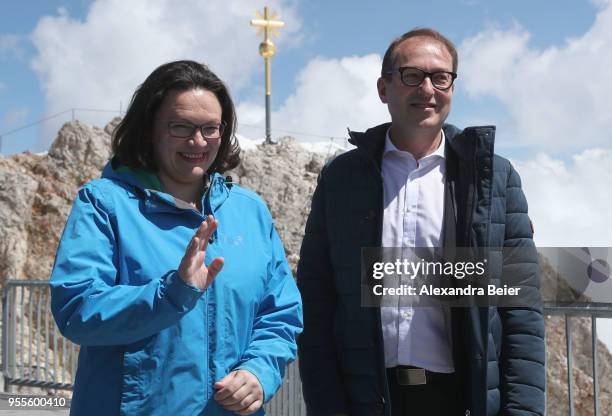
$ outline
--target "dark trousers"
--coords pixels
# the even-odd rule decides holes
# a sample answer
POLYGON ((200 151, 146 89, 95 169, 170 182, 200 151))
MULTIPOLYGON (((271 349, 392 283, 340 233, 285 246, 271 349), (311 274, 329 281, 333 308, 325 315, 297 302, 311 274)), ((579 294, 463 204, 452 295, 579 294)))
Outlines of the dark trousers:
POLYGON ((389 385, 392 412, 392 416, 453 416, 457 415, 464 416, 463 410, 459 404, 460 387, 454 374, 450 375, 443 375, 438 373, 434 377, 428 378, 427 384, 417 385, 402 385, 398 384, 397 376, 394 369, 387 369, 387 377, 389 385))

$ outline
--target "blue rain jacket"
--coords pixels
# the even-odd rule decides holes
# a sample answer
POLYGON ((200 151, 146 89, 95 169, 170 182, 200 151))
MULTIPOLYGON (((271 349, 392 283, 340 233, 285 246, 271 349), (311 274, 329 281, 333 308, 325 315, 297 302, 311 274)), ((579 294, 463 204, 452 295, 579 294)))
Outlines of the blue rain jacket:
POLYGON ((134 173, 113 167, 109 161, 100 178, 80 188, 60 242, 50 282, 52 294, 52 312, 62 334, 81 346, 70 415, 173 415, 230 415, 212 397, 215 391, 212 385, 233 370, 244 369, 255 375, 263 387, 265 401, 269 400, 281 385, 285 368, 296 356, 296 335, 303 329, 301 300, 269 211, 259 196, 236 185, 229 185, 220 174, 213 175, 202 201, 203 212, 199 212, 167 194, 144 187, 134 173), (225 266, 205 292, 184 283, 176 271, 190 239, 210 212, 220 223, 206 253, 206 265, 216 256, 224 256, 225 266))

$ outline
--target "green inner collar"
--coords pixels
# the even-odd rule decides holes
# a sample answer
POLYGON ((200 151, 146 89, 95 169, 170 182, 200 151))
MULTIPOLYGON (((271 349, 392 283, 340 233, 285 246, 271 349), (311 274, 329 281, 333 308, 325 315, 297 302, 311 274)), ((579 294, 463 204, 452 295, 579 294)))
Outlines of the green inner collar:
POLYGON ((163 192, 163 187, 157 176, 154 172, 148 171, 141 169, 133 169, 124 165, 122 165, 116 169, 116 172, 123 173, 129 173, 134 175, 139 180, 141 184, 144 188, 153 190, 163 192))

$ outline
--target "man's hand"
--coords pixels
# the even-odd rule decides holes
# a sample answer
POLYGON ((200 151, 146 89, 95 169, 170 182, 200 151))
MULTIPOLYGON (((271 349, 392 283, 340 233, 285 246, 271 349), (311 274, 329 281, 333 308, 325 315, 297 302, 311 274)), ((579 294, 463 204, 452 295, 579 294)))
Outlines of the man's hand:
POLYGON ((178 269, 178 274, 184 282, 201 290, 206 290, 223 267, 224 261, 222 257, 218 257, 213 260, 208 267, 204 263, 205 255, 208 243, 218 225, 218 222, 210 214, 200 226, 191 240, 182 259, 178 269))
POLYGON ((230 373, 221 380, 215 383, 214 387, 217 391, 214 396, 214 399, 227 410, 235 412, 239 415, 249 415, 257 411, 262 407, 264 399, 262 387, 259 381, 253 374, 246 370, 238 370, 230 373))

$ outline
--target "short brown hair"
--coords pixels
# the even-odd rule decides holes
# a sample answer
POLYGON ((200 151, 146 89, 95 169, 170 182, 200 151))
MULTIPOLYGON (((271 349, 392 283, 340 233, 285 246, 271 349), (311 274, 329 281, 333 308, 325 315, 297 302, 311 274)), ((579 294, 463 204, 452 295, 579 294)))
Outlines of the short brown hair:
POLYGON ((226 86, 206 65, 187 60, 166 63, 154 70, 138 88, 133 96, 125 116, 114 130, 112 142, 112 149, 119 162, 132 168, 156 171, 157 165, 154 158, 152 138, 152 134, 155 115, 167 93, 171 90, 184 91, 194 89, 202 89, 207 90, 215 94, 222 108, 222 120, 226 125, 217 155, 207 173, 222 172, 235 168, 240 162, 240 150, 235 136, 236 122, 235 107, 226 86))
POLYGON ((384 79, 389 76, 388 71, 391 71, 397 55, 396 50, 401 43, 407 39, 415 37, 427 37, 435 40, 444 45, 452 57, 453 67, 452 71, 456 73, 458 68, 458 56, 457 51, 453 43, 443 35, 437 31, 429 28, 415 28, 408 32, 393 40, 387 49, 383 58, 382 64, 381 75, 384 79))

